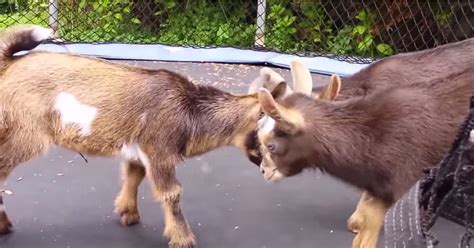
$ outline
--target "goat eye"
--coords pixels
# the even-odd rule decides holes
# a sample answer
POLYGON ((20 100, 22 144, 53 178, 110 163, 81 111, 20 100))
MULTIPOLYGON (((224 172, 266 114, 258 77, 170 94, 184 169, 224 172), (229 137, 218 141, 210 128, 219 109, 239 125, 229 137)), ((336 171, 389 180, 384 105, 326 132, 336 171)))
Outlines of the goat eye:
POLYGON ((275 128, 274 131, 275 136, 280 137, 286 137, 287 135, 288 134, 283 131, 277 128, 275 128))
POLYGON ((272 153, 274 153, 276 150, 275 144, 271 143, 270 143, 266 145, 267 150, 272 153))

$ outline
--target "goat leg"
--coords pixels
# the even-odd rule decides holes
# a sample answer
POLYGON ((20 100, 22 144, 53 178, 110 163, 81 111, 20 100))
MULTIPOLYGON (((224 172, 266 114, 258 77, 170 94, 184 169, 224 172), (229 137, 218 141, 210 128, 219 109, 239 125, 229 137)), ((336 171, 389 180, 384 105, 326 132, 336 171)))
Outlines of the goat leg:
POLYGON ((144 177, 146 173, 144 165, 140 162, 136 161, 125 161, 122 165, 122 188, 115 201, 115 212, 120 215, 120 221, 123 226, 128 226, 133 225, 139 223, 140 218, 138 209, 137 204, 137 200, 138 188, 144 177))
POLYGON ((379 199, 372 196, 367 192, 364 192, 358 205, 356 210, 354 219, 350 218, 355 222, 351 223, 356 227, 357 233, 354 239, 353 238, 352 248, 376 248, 381 228, 382 228, 384 221, 385 214, 388 209, 388 204, 379 199))
POLYGON ((169 162, 165 159, 158 160, 156 157, 148 155, 150 159, 150 166, 147 166, 148 171, 147 172, 151 181, 155 198, 157 201, 161 202, 164 213, 165 221, 165 225, 164 236, 170 239, 169 246, 171 248, 196 248, 196 238, 189 226, 182 212, 180 205, 180 199, 182 192, 182 188, 175 174, 175 163, 169 162))

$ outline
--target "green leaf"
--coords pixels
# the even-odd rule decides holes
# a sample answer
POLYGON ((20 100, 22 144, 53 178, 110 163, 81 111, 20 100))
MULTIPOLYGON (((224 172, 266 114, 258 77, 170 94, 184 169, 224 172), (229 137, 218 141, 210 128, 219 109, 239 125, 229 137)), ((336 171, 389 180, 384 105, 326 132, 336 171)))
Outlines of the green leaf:
POLYGON ((166 10, 161 10, 154 12, 153 16, 154 15, 155 16, 159 16, 166 12, 166 10))
POLYGON ((362 25, 357 25, 354 29, 355 33, 359 34, 360 35, 364 34, 365 30, 366 32, 366 27, 362 25))
POLYGON ((365 10, 361 10, 355 18, 361 21, 363 21, 367 19, 367 14, 365 10))
POLYGON ((366 35, 368 36, 365 36, 362 42, 368 47, 372 45, 373 41, 373 39, 371 35, 366 35))
POLYGON ((372 45, 373 41, 372 37, 369 35, 367 36, 365 36, 365 37, 362 41, 357 44, 357 49, 362 52, 368 51, 370 46, 372 45))
POLYGON ((87 1, 85 0, 81 0, 81 2, 79 4, 79 8, 83 9, 86 5, 87 3, 87 1))
POLYGON ((166 9, 169 9, 167 10, 174 8, 176 5, 177 4, 173 1, 169 1, 171 2, 167 2, 166 5, 166 9))
POLYGON ((139 24, 141 23, 139 19, 135 17, 131 19, 132 23, 139 24))
POLYGON ((394 54, 394 50, 393 49, 389 44, 381 43, 376 46, 377 51, 381 54, 387 56, 394 54))
POLYGON ((123 15, 120 13, 115 13, 114 16, 117 20, 122 20, 123 19, 123 15))

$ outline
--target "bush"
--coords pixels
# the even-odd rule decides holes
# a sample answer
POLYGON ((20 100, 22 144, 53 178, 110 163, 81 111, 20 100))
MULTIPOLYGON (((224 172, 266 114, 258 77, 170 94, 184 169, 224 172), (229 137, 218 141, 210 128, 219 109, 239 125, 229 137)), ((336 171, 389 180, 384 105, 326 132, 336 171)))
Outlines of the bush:
POLYGON ((341 27, 337 27, 327 15, 323 6, 319 2, 279 0, 269 0, 270 6, 267 20, 269 28, 267 34, 267 40, 266 45, 279 50, 292 52, 303 51, 313 51, 346 55, 357 55, 369 57, 375 57, 386 56, 394 54, 394 49, 389 45, 378 40, 370 31, 374 25, 374 16, 362 8, 356 15, 352 25, 346 24, 341 27))
MULTIPOLYGON (((243 2, 223 6, 218 0, 207 0, 192 1, 192 6, 188 1, 168 0, 97 0, 93 1, 83 0, 59 0, 59 12, 60 34, 64 40, 76 42, 99 42, 158 43, 178 45, 252 47, 256 30, 255 19, 255 7, 243 2)), ((267 18, 265 30, 265 45, 270 48, 286 52, 311 51, 327 53, 346 54, 374 57, 391 55, 395 52, 392 47, 377 40, 370 31, 374 24, 373 15, 363 9, 359 11, 352 25, 345 24, 341 27, 336 26, 318 1, 288 0, 268 0, 267 18)), ((0 28, 18 23, 33 23, 47 25, 48 0, 0 0, 0 5, 4 11, 0 13, 0 28)))
POLYGON ((39 0, 34 1, 30 0, 0 0, 0 29, 11 26, 15 24, 28 24, 30 23, 42 25, 47 25, 48 21, 48 0, 43 0, 39 1, 39 0))

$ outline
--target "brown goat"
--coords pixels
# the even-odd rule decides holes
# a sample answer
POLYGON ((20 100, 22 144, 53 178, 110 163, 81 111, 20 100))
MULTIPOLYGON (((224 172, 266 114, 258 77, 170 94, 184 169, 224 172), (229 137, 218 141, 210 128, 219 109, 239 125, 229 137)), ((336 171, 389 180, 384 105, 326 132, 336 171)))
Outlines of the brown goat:
POLYGON ((413 85, 389 87, 378 89, 365 96, 358 96, 342 101, 327 101, 314 99, 309 91, 304 94, 293 94, 277 103, 265 88, 260 91, 259 96, 263 110, 271 119, 260 129, 258 134, 264 158, 261 167, 265 178, 270 181, 275 181, 298 174, 306 168, 317 168, 365 191, 356 211, 351 218, 352 226, 358 231, 351 247, 358 248, 375 248, 386 210, 410 187, 420 178, 423 169, 434 165, 440 161, 449 148, 459 127, 468 113, 469 99, 474 92, 474 68, 470 68, 445 78, 413 85))
MULTIPOLYGON (((164 235, 170 239, 169 247, 196 247, 195 237, 180 208, 181 187, 175 175, 175 166, 185 159, 225 145, 233 145, 245 150, 245 141, 250 132, 255 131, 260 110, 257 94, 237 96, 209 86, 195 85, 179 74, 166 70, 154 70, 117 64, 103 60, 76 55, 45 52, 31 52, 25 56, 13 57, 14 52, 31 49, 50 36, 52 30, 36 26, 21 26, 8 31, 0 43, 0 157, 0 185, 3 185, 9 173, 18 165, 46 152, 48 147, 56 145, 86 154, 102 156, 118 156, 123 158, 123 186, 115 201, 116 211, 120 215, 123 226, 138 223, 137 188, 146 174, 149 178, 156 200, 161 202, 165 217, 164 235)), ((9 232, 11 225, 4 210, 0 194, 0 234, 9 232)), ((277 87, 274 97, 279 97, 277 87)))
MULTIPOLYGON (((336 75, 332 75, 328 85, 312 88, 312 97, 316 99, 329 100, 345 100, 357 96, 364 96, 377 89, 398 86, 405 86, 428 85, 434 80, 439 80, 464 71, 467 69, 474 68, 474 60, 471 55, 474 53, 474 38, 462 41, 443 45, 436 48, 416 52, 400 54, 385 58, 370 65, 352 76, 340 78, 336 75)), ((295 60, 291 62, 292 83, 294 87, 308 92, 308 87, 312 87, 312 81, 310 72, 300 60, 295 60)), ((254 93, 261 87, 272 89, 285 80, 277 73, 268 68, 261 69, 261 77, 255 80, 249 88, 249 93, 254 93)), ((352 232, 357 233, 359 228, 358 219, 358 210, 363 203, 366 197, 364 192, 356 210, 349 220, 347 226, 352 232)), ((259 150, 260 145, 258 140, 252 140, 247 142, 248 146, 246 151, 259 150)), ((260 155, 251 159, 252 161, 261 162, 262 158, 261 152, 252 152, 260 155)), ((450 80, 442 80, 443 83, 451 84, 450 80)), ((291 89, 290 87, 285 96, 291 94, 291 89)), ((266 121, 262 118, 261 123, 266 121)))
MULTIPOLYGON (((474 38, 470 38, 459 42, 451 43, 439 46, 435 48, 416 52, 399 54, 382 59, 372 64, 351 76, 340 78, 336 75, 332 75, 328 84, 323 86, 313 87, 311 75, 309 71, 300 60, 294 60, 290 63, 293 87, 298 90, 308 91, 308 87, 312 87, 312 94, 315 99, 336 100, 342 100, 357 96, 363 96, 377 89, 385 87, 413 85, 444 78, 452 74, 456 74, 474 66, 474 60, 470 54, 474 54, 474 38)), ((250 94, 256 93, 261 86, 272 91, 280 82, 287 82, 282 76, 269 68, 261 68, 260 77, 251 83, 248 92, 250 94)), ((249 137, 246 143, 247 147, 246 151, 247 155, 252 162, 258 166, 263 159, 260 153, 258 139, 249 137)), ((291 94, 293 90, 287 85, 286 95, 291 94)))

